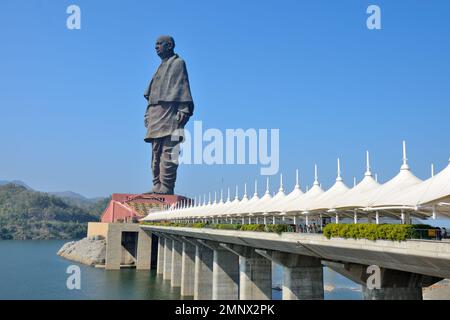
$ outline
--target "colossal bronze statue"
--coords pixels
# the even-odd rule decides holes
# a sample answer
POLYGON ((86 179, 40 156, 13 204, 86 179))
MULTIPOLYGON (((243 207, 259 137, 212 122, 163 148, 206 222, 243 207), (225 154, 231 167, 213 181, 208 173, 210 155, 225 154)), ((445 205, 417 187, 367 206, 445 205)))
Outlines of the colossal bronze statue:
POLYGON ((163 194, 173 194, 177 175, 179 151, 179 146, 183 139, 182 131, 193 113, 194 105, 191 94, 188 76, 185 63, 178 55, 174 53, 175 41, 171 36, 162 36, 157 39, 155 49, 162 61, 146 90, 144 96, 148 102, 144 120, 147 131, 144 141, 152 144, 152 160, 153 186, 152 193, 163 194))

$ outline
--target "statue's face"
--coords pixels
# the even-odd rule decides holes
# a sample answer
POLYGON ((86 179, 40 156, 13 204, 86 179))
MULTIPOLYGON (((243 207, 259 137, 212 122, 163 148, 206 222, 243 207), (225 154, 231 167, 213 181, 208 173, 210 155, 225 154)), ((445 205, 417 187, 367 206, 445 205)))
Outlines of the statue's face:
POLYGON ((157 39, 155 47, 156 52, 159 57, 164 58, 166 57, 173 52, 173 46, 170 40, 164 37, 161 37, 157 39))

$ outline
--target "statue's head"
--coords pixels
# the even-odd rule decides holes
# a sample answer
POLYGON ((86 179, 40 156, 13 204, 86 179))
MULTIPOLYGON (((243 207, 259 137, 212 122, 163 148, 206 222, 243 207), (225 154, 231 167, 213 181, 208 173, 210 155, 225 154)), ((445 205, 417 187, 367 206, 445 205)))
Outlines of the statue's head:
POLYGON ((172 36, 161 36, 156 40, 156 44, 155 47, 157 55, 162 59, 168 58, 174 54, 175 42, 172 36))

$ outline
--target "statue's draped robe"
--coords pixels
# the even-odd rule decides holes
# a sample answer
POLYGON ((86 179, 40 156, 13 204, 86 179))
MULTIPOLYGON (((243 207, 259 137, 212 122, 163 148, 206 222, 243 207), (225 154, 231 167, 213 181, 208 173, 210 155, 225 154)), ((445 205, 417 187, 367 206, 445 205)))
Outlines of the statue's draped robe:
POLYGON ((145 115, 147 120, 147 133, 144 140, 151 143, 155 139, 170 136, 175 130, 179 129, 179 125, 177 117, 178 111, 184 112, 190 117, 193 113, 194 105, 191 94, 188 76, 185 63, 176 53, 174 55, 161 63, 147 88, 144 95, 148 102, 147 110, 145 115))
POLYGON ((147 131, 144 141, 152 144, 152 161, 153 183, 155 186, 160 184, 163 185, 173 192, 175 184, 178 164, 179 144, 183 137, 183 128, 181 128, 177 116, 178 112, 183 112, 189 117, 193 114, 194 106, 190 89, 188 76, 185 63, 179 56, 175 54, 166 60, 162 61, 146 90, 144 96, 148 102, 147 109, 145 114, 147 131), (176 135, 179 140, 174 140, 172 135, 176 135))

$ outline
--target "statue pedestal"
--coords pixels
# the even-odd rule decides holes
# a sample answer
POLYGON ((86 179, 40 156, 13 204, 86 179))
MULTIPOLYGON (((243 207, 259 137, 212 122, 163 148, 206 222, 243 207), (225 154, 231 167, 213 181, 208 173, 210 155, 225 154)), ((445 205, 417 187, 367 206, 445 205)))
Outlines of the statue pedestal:
POLYGON ((187 203, 191 202, 193 200, 183 196, 177 195, 167 195, 148 193, 144 193, 131 197, 127 202, 128 205, 132 204, 145 206, 147 210, 150 208, 150 211, 158 211, 165 207, 173 205, 184 202, 187 203))

